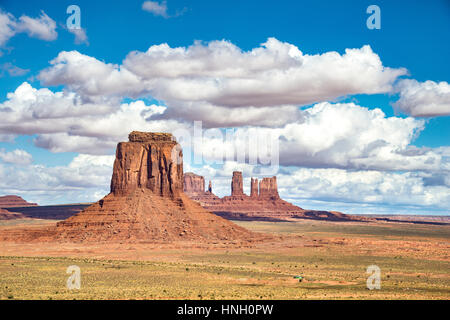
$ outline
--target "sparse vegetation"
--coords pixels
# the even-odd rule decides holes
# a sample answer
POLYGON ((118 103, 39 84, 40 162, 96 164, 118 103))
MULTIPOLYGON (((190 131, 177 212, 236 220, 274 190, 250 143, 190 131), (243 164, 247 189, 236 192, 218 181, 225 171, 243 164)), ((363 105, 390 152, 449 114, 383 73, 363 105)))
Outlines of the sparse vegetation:
POLYGON ((450 299, 450 268, 448 244, 450 227, 446 226, 421 226, 405 224, 388 224, 381 226, 364 224, 315 222, 306 221, 297 223, 245 222, 238 223, 252 230, 282 234, 301 235, 313 245, 274 248, 195 250, 162 250, 145 252, 141 260, 111 260, 82 257, 72 258, 60 257, 0 256, 0 299, 7 299, 450 299), (374 263, 381 268, 381 290, 366 290, 366 268, 374 263), (81 290, 66 290, 66 269, 70 264, 81 267, 81 290), (300 283, 294 276, 300 274, 304 277, 300 283))

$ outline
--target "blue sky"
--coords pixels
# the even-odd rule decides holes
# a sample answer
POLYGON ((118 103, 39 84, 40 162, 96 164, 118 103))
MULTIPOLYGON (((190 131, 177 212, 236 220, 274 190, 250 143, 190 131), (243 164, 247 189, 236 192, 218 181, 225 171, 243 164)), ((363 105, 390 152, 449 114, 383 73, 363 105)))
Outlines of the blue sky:
MULTIPOLYGON (((367 44, 385 67, 407 70, 388 83, 394 86, 403 79, 416 80, 421 91, 426 81, 448 85, 450 70, 448 59, 450 55, 450 3, 446 1, 263 1, 185 1, 169 0, 165 3, 167 10, 163 16, 143 9, 143 1, 19 1, 0 0, 0 10, 18 25, 15 34, 0 44, 0 63, 3 71, 0 75, 0 102, 6 108, 7 94, 13 92, 26 81, 33 89, 47 88, 53 92, 71 92, 82 97, 83 101, 89 100, 75 76, 70 74, 56 78, 43 78, 41 71, 51 68, 50 61, 62 52, 75 50, 84 56, 91 57, 106 64, 114 64, 123 68, 128 54, 133 51, 146 52, 149 47, 165 43, 171 48, 192 46, 197 39, 205 46, 212 41, 225 40, 245 52, 258 48, 270 38, 295 46, 305 55, 318 55, 335 51, 343 57, 347 49, 359 49, 367 44), (66 7, 75 3, 81 8, 81 25, 88 38, 82 43, 75 43, 73 34, 65 28, 67 16, 66 7), (37 19, 43 12, 55 23, 56 38, 49 34, 37 34, 30 31, 33 26, 20 25, 22 15, 37 19), (365 26, 368 15, 365 8, 375 3, 381 8, 381 30, 370 30, 365 26)), ((312 109, 316 103, 353 103, 368 110, 381 109, 387 118, 414 119, 416 128, 421 127, 406 144, 402 141, 393 142, 393 149, 406 148, 398 153, 405 155, 431 152, 442 162, 441 166, 425 169, 415 164, 407 168, 396 164, 389 167, 388 160, 368 161, 372 165, 356 166, 319 160, 313 155, 310 162, 284 160, 286 170, 297 170, 299 180, 286 182, 292 186, 283 190, 285 197, 305 207, 348 210, 355 213, 400 212, 448 214, 448 210, 438 202, 450 201, 449 151, 444 147, 450 147, 450 114, 447 95, 438 96, 439 101, 426 101, 431 105, 439 105, 440 114, 423 117, 412 109, 395 110, 392 105, 398 100, 403 91, 372 89, 379 93, 365 93, 372 90, 361 78, 360 89, 328 96, 313 98, 310 103, 292 101, 300 110, 312 109), (381 187, 359 196, 339 197, 330 196, 333 192, 317 195, 311 190, 297 194, 295 184, 308 181, 301 171, 318 167, 344 171, 348 176, 369 169, 384 175, 408 175, 411 190, 402 192, 402 200, 397 202, 382 193, 387 190, 381 187), (421 193, 438 193, 440 198, 430 199, 429 205, 422 205, 413 199, 421 193), (427 189, 431 180, 437 189, 427 189), (442 183, 436 182, 438 176, 444 176, 442 183)), ((0 193, 19 193, 29 200, 45 203, 92 201, 108 189, 98 185, 108 180, 108 155, 112 155, 115 135, 104 132, 95 134, 95 140, 109 139, 105 151, 89 150, 78 145, 57 146, 56 132, 54 137, 39 138, 46 130, 15 127, 14 132, 9 132, 6 123, 0 134, 6 135, 0 143, 0 151, 8 156, 3 157, 3 172, 18 172, 24 175, 35 166, 45 167, 37 178, 43 181, 32 188, 18 185, 0 184, 0 193), (97 183, 81 183, 81 179, 52 179, 53 175, 64 175, 63 171, 80 154, 89 157, 99 156, 102 160, 88 160, 102 167, 105 178, 99 178, 97 183), (14 150, 24 150, 33 159, 18 167, 4 159, 22 155, 14 150)), ((127 94, 108 91, 108 105, 141 101, 147 106, 159 104, 173 109, 180 99, 166 96, 153 88, 143 93, 127 94)), ((223 172, 215 172, 219 193, 225 193, 228 186, 223 172)), ((240 124, 208 124, 217 127, 268 126, 250 121, 240 124)), ((186 123, 193 121, 178 111, 172 119, 186 123)), ((317 179, 332 179, 325 173, 317 171, 317 179)), ((213 177, 212 171, 204 168, 199 172, 213 177)), ((377 181, 383 186, 383 179, 400 180, 390 176, 377 181)), ((354 185, 348 192, 355 192, 359 188, 354 185)), ((71 124, 66 131, 74 130, 75 124, 71 124)), ((199 115, 197 120, 209 121, 199 115)), ((332 91, 337 84, 329 84, 332 91)), ((415 157, 414 162, 423 161, 415 157)))

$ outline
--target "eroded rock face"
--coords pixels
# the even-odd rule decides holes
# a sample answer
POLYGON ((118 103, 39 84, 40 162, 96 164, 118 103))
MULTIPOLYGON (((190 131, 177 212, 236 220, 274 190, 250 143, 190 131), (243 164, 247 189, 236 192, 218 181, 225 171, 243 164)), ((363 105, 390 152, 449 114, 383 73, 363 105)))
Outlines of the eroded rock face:
POLYGON ((234 196, 239 196, 244 194, 243 189, 243 181, 242 172, 234 171, 233 174, 231 186, 231 195, 234 196))
MULTIPOLYGON (((132 132, 129 136, 129 142, 118 143, 111 184, 111 193, 79 213, 57 224, 55 229, 36 234, 41 239, 46 239, 75 242, 82 241, 147 241, 164 242, 193 240, 197 241, 236 240, 247 242, 262 238, 255 234, 229 221, 209 212, 183 193, 183 174, 182 151, 171 134, 132 132)), ((186 177, 190 188, 194 190, 200 189, 204 192, 204 182, 189 173, 186 177)))
POLYGON ((184 175, 184 192, 187 194, 191 195, 205 192, 205 180, 203 176, 200 176, 190 172, 185 174, 184 175))
POLYGON ((183 184, 183 172, 182 153, 181 149, 171 134, 131 132, 129 136, 129 142, 120 142, 117 147, 111 183, 111 193, 118 195, 125 195, 133 191, 138 188, 145 188, 150 190, 156 194, 173 197, 182 192, 183 184))
POLYGON ((259 194, 258 187, 258 179, 251 178, 251 190, 250 197, 255 198, 257 198, 259 194))
POLYGON ((263 178, 259 183, 259 197, 262 198, 279 198, 279 196, 277 186, 276 176, 274 176, 270 178, 263 178))

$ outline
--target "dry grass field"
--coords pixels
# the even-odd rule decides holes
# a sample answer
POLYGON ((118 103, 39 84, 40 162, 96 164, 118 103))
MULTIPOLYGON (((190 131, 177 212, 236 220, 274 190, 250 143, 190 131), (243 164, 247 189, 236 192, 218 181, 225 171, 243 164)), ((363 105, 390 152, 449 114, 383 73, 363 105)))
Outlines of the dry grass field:
MULTIPOLYGON (((425 225, 405 223, 362 223, 315 221, 302 220, 294 222, 236 222, 247 229, 284 236, 282 240, 246 247, 215 243, 205 246, 192 243, 178 244, 130 243, 98 244, 64 244, 52 243, 40 244, 0 242, 0 299, 450 299, 450 225, 425 225), (66 286, 66 268, 72 264, 81 268, 81 290, 68 290, 66 286), (381 270, 381 290, 368 290, 366 286, 368 265, 377 265, 381 270), (303 277, 302 283, 294 278, 295 274, 303 277)), ((54 223, 54 221, 29 220, 0 221, 0 230, 21 227, 25 225, 34 226, 54 223)))

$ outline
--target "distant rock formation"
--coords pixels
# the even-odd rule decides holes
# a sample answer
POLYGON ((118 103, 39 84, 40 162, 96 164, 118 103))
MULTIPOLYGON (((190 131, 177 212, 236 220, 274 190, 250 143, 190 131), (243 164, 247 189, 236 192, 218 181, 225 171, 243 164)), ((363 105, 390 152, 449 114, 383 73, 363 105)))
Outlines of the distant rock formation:
POLYGON ((258 179, 251 178, 251 190, 250 197, 253 198, 257 198, 259 196, 258 187, 258 179))
POLYGON ((208 192, 211 193, 212 193, 212 183, 210 179, 208 187, 208 192))
POLYGON ((212 193, 212 189, 205 193, 204 184, 204 177, 191 173, 186 173, 184 178, 185 190, 186 186, 190 186, 194 176, 196 181, 203 181, 203 185, 199 184, 195 191, 189 187, 186 193, 192 200, 196 201, 204 208, 216 214, 229 219, 244 220, 264 220, 279 221, 293 219, 309 219, 338 221, 365 220, 361 218, 343 214, 343 213, 332 211, 327 211, 305 210, 286 201, 281 199, 279 195, 276 176, 270 177, 265 177, 259 181, 255 178, 251 178, 250 197, 243 192, 243 181, 242 172, 234 171, 231 183, 231 195, 220 198, 212 193))
POLYGON ((205 181, 203 176, 198 175, 191 172, 184 173, 184 193, 191 199, 197 202, 202 203, 206 202, 211 203, 221 199, 212 193, 212 184, 210 180, 208 187, 208 191, 205 191, 205 181))
POLYGON ((191 173, 187 173, 185 174, 184 175, 184 189, 183 189, 186 194, 190 194, 192 195, 197 194, 201 194, 205 192, 205 182, 204 177, 191 173))
POLYGON ((6 196, 0 196, 0 208, 24 207, 37 206, 37 203, 30 203, 24 200, 22 197, 14 195, 8 195, 6 196))
POLYGON ((188 192, 204 191, 204 179, 199 179, 194 175, 187 174, 183 180, 182 150, 170 133, 154 133, 132 132, 129 136, 129 142, 118 143, 111 182, 111 192, 101 200, 75 215, 57 224, 54 230, 47 232, 46 237, 63 241, 142 241, 165 242, 192 240, 199 241, 234 240, 247 242, 262 238, 262 236, 251 232, 207 211, 186 196, 183 191, 183 182, 186 182, 184 189, 188 192))
POLYGON ((243 181, 242 172, 234 171, 233 173, 231 187, 231 195, 234 196, 240 196, 244 194, 243 189, 243 181))
POLYGON ((12 212, 11 212, 5 209, 0 208, 0 220, 5 220, 20 219, 25 217, 20 213, 12 212))
POLYGON ((273 199, 274 200, 279 199, 278 189, 277 185, 276 176, 274 176, 270 178, 263 178, 259 183, 259 198, 269 199, 273 199))

